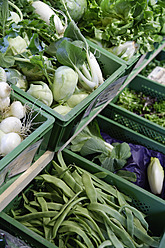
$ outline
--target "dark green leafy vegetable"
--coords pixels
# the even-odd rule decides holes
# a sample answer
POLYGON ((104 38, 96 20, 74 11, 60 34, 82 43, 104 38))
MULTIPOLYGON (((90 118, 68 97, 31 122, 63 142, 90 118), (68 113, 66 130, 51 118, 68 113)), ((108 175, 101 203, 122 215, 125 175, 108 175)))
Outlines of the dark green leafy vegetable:
MULTIPOLYGON (((118 170, 122 169, 127 162, 127 160, 131 155, 130 149, 129 145, 125 142, 121 143, 113 143, 111 146, 109 143, 105 142, 100 133, 100 130, 98 124, 96 120, 92 122, 79 133, 71 142, 71 144, 70 149, 75 152, 79 152, 82 156, 87 156, 92 155, 93 161, 98 160, 99 160, 99 164, 104 168, 112 172, 118 171, 118 170)), ((128 173, 128 178, 133 181, 136 180, 133 174, 133 173, 128 173), (132 174, 132 178, 131 179, 131 174, 132 174)), ((122 175, 122 172, 120 172, 120 175, 122 175)), ((125 175, 128 172, 124 172, 125 175)))
POLYGON ((107 49, 113 46, 119 45, 124 43, 127 41, 134 41, 140 46, 139 51, 142 54, 148 51, 152 51, 154 48, 154 42, 161 42, 164 34, 165 34, 165 5, 163 0, 137 0, 139 1, 131 0, 104 0, 100 1, 96 0, 88 0, 87 5, 87 9, 83 17, 78 25, 82 31, 85 36, 94 40, 103 47, 107 49))
POLYGON ((117 105, 126 109, 136 114, 153 122, 163 127, 165 126, 165 102, 164 100, 158 101, 157 98, 154 98, 150 96, 148 96, 141 92, 136 92, 136 91, 132 89, 126 88, 119 96, 119 97, 116 103, 117 105))

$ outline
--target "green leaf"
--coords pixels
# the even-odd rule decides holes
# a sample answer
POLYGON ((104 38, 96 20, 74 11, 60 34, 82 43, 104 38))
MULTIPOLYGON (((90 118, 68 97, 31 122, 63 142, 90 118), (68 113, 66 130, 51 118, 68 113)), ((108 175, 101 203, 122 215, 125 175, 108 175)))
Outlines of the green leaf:
POLYGON ((33 54, 35 54, 42 50, 39 40, 38 34, 36 33, 35 32, 31 38, 30 43, 28 47, 32 53, 33 54))
POLYGON ((104 159, 104 155, 103 155, 99 157, 101 164, 102 167, 112 172, 113 172, 122 168, 126 164, 127 160, 131 155, 130 148, 128 144, 124 142, 122 143, 113 144, 114 148, 113 148, 111 153, 104 159))
POLYGON ((125 160, 129 158, 131 156, 130 147, 126 142, 123 142, 123 143, 115 145, 115 146, 111 153, 111 156, 117 159, 121 159, 125 160))
POLYGON ((46 48, 46 52, 50 55, 52 56, 56 56, 57 49, 63 40, 73 41, 69 38, 65 37, 58 39, 57 41, 51 42, 49 46, 46 48))
POLYGON ((100 138, 94 137, 92 138, 91 138, 85 142, 85 143, 81 149, 80 153, 81 153, 82 156, 86 156, 86 155, 98 153, 102 153, 106 152, 106 148, 104 142, 104 140, 103 142, 100 138))
POLYGON ((137 178, 136 174, 134 172, 123 170, 118 170, 116 173, 117 175, 127 180, 132 182, 136 182, 137 178))
POLYGON ((83 41, 86 45, 86 49, 88 47, 85 37, 83 36, 80 30, 74 21, 72 20, 68 25, 64 33, 64 36, 72 39, 73 40, 79 40, 83 41))
POLYGON ((82 66, 86 59, 86 54, 85 50, 78 46, 77 46, 73 43, 67 40, 63 40, 59 46, 58 47, 56 53, 57 60, 62 64, 66 66, 69 66, 73 68, 78 67, 78 68, 82 66))
POLYGON ((116 169, 116 159, 110 156, 108 157, 104 155, 101 155, 99 158, 101 163, 101 167, 107 169, 109 171, 114 172, 116 169))
POLYGON ((15 61, 13 56, 5 56, 5 54, 4 53, 0 53, 0 63, 1 67, 8 68, 14 65, 15 61))

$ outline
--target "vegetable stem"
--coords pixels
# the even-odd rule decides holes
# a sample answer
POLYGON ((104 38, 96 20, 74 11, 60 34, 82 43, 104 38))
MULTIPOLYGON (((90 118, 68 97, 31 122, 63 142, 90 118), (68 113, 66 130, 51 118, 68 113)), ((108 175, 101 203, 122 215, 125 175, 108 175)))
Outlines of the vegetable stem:
POLYGON ((16 5, 9 1, 8 0, 9 5, 13 7, 13 8, 17 10, 20 16, 20 20, 22 21, 23 19, 23 15, 21 11, 16 5))

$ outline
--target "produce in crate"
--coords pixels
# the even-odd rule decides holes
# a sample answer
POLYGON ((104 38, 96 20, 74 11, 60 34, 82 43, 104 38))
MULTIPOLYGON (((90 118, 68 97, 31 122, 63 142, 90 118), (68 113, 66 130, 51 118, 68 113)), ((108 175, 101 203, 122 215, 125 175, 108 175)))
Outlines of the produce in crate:
POLYGON ((125 90, 120 94, 119 95, 118 99, 115 104, 132 112, 159 125, 163 127, 165 126, 165 101, 153 96, 145 94, 142 91, 138 92, 136 90, 129 88, 125 88, 125 90))
POLYGON ((7 78, 5 70, 1 67, 0 68, 1 75, 0 78, 0 131, 0 154, 1 156, 5 156, 9 153, 21 143, 31 132, 31 124, 32 120, 31 120, 30 116, 33 110, 28 107, 29 106, 25 104, 23 104, 18 100, 11 101, 11 90, 12 90, 10 86, 7 82, 7 78))
POLYGON ((135 53, 145 54, 143 53, 154 50, 155 43, 160 43, 163 39, 165 32, 165 15, 164 11, 165 5, 163 0, 139 0, 135 1, 129 0, 111 0, 93 1, 87 0, 87 8, 83 16, 78 22, 78 26, 82 32, 84 36, 94 42, 98 45, 114 53, 119 56, 125 60, 129 60, 135 53), (129 52, 125 47, 129 42, 129 52), (120 54, 117 52, 121 50, 120 54))
POLYGON ((94 162, 104 168, 118 175, 155 194, 164 199, 165 199, 165 182, 164 177, 165 159, 165 155, 159 152, 149 149, 144 146, 132 143, 131 142, 127 143, 110 136, 102 130, 101 126, 99 126, 96 119, 86 127, 73 139, 68 147, 69 149, 94 162), (152 166, 152 157, 154 157, 153 161, 156 161, 155 168, 150 166, 152 166), (148 171, 148 175, 147 172, 147 168, 153 168, 148 171))
POLYGON ((104 79, 101 68, 94 53, 91 52, 85 38, 81 33, 75 22, 71 18, 66 16, 61 10, 55 9, 49 3, 47 4, 41 1, 25 1, 21 4, 20 1, 8 1, 2 4, 2 12, 4 15, 4 20, 0 32, 2 35, 0 39, 0 57, 1 65, 7 73, 7 81, 12 84, 13 83, 34 97, 53 109, 63 114, 60 110, 64 108, 67 113, 104 82, 104 79), (11 11, 18 12, 21 17, 18 21, 11 18, 11 11), (78 93, 80 98, 70 98, 78 93), (17 77, 20 82, 18 84, 17 77))
POLYGON ((16 220, 38 234, 42 236, 49 241, 59 247, 88 247, 92 248, 97 247, 101 248, 107 245, 118 248, 123 247, 133 248, 138 247, 158 247, 159 243, 160 237, 154 237, 150 231, 150 228, 146 220, 146 215, 142 212, 132 205, 132 199, 120 191, 115 187, 103 181, 100 177, 104 177, 106 173, 100 172, 93 174, 75 164, 74 160, 68 166, 65 162, 61 152, 58 155, 58 161, 53 160, 51 170, 39 174, 35 179, 22 193, 19 198, 15 207, 11 208, 8 212, 16 220))
POLYGON ((147 172, 149 183, 151 190, 154 194, 156 194, 160 195, 162 191, 163 187, 164 179, 164 171, 162 165, 160 163, 159 159, 155 157, 151 157, 151 160, 149 166, 148 164, 147 172))

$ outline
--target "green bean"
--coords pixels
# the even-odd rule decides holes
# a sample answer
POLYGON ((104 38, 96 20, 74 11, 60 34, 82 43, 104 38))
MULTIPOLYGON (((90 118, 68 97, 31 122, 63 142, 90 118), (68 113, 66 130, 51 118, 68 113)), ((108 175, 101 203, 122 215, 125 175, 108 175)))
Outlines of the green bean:
POLYGON ((63 203, 62 197, 56 192, 55 191, 50 193, 48 192, 38 192, 34 194, 34 196, 39 197, 43 197, 52 201, 56 201, 62 203, 63 203))
POLYGON ((82 176, 82 181, 87 195, 91 203, 93 203, 97 202, 97 193, 95 187, 93 185, 90 175, 87 173, 83 173, 82 176))
POLYGON ((75 194, 74 193, 71 189, 72 188, 68 187, 64 181, 54 176, 49 175, 45 174, 40 176, 47 182, 52 184, 56 187, 60 188, 66 196, 71 197, 75 194))
POLYGON ((30 200, 29 205, 36 207, 40 207, 40 205, 35 201, 31 201, 30 200))
MULTIPOLYGON (((111 222, 112 220, 114 224, 115 224, 125 232, 125 229, 124 228, 118 220, 114 218, 111 218, 111 222)), ((143 247, 143 244, 139 244, 135 241, 136 240, 132 238, 129 234, 130 233, 127 233, 130 239, 131 241, 132 239, 132 241, 135 246, 135 247, 139 247, 139 248, 143 247)))
POLYGON ((66 232, 70 232, 75 233, 80 236, 81 236, 87 246, 87 247, 94 248, 94 247, 91 241, 83 230, 79 227, 74 224, 76 223, 72 223, 68 224, 68 221, 66 225, 63 225, 63 223, 60 229, 59 228, 59 233, 66 232))
POLYGON ((57 210, 57 211, 61 209, 63 205, 63 204, 58 203, 54 202, 47 202, 48 209, 57 210))
POLYGON ((117 211, 111 207, 105 204, 95 203, 90 203, 89 205, 88 203, 87 209, 91 211, 103 211, 109 215, 115 218, 120 221, 120 223, 124 226, 126 226, 126 219, 117 211))
MULTIPOLYGON (((95 242, 96 246, 97 247, 100 242, 101 244, 101 240, 100 239, 93 229, 90 227, 88 221, 83 218, 81 218, 77 216, 75 217, 69 218, 68 222, 69 221, 73 221, 71 222, 78 224, 79 227, 80 225, 80 229, 81 228, 86 232, 87 232, 88 235, 91 239, 92 240, 95 242)), ((67 222, 67 220, 62 223, 64 224, 68 223, 67 222)))
POLYGON ((77 239, 73 238, 70 239, 73 240, 76 244, 77 242, 78 247, 83 248, 87 248, 87 246, 82 243, 82 242, 77 239))
POLYGON ((24 201, 24 206, 29 212, 34 213, 34 212, 38 212, 38 210, 32 207, 28 204, 27 205, 24 201))
POLYGON ((81 197, 75 200, 73 200, 77 197, 76 194, 74 198, 66 208, 65 211, 61 211, 61 214, 59 213, 60 216, 58 218, 55 223, 53 230, 53 239, 55 238, 57 233, 58 229, 62 222, 65 218, 74 205, 78 204, 80 201, 88 199, 85 197, 81 197))
MULTIPOLYGON (((132 238, 134 234, 134 220, 133 215, 131 210, 127 208, 125 208, 126 215, 127 225, 127 230, 128 232, 131 236, 132 238)), ((117 194, 120 207, 121 206, 119 210, 119 212, 122 212, 122 210, 126 203, 128 207, 128 205, 122 194, 118 191, 117 190, 117 194)))
POLYGON ((37 226, 41 227, 42 225, 42 217, 40 221, 40 219, 34 219, 30 220, 27 222, 28 221, 24 222, 21 222, 21 223, 26 226, 30 226, 39 227, 37 226))
POLYGON ((30 230, 38 234, 43 237, 44 237, 44 233, 37 228, 33 227, 28 227, 30 230))
POLYGON ((76 168, 72 173, 72 175, 76 182, 79 183, 80 186, 83 186, 82 179, 82 175, 81 177, 77 170, 76 168))
POLYGON ((22 193, 22 197, 23 197, 25 203, 28 204, 29 204, 29 200, 28 199, 24 193, 22 193))
POLYGON ((75 200, 76 196, 77 198, 81 192, 82 191, 79 192, 72 197, 67 203, 65 203, 56 216, 52 219, 51 219, 50 223, 51 223, 55 221, 56 221, 56 220, 66 209, 69 205, 71 203, 75 200))
POLYGON ((115 204, 113 200, 114 200, 114 197, 109 195, 105 193, 100 189, 96 188, 98 189, 96 189, 98 197, 99 195, 104 199, 107 204, 111 206, 117 210, 119 210, 120 207, 116 204, 115 204))
POLYGON ((69 174, 69 170, 68 166, 66 170, 65 168, 65 170, 61 167, 54 161, 52 162, 54 166, 58 173, 58 176, 61 180, 62 178, 66 184, 76 193, 80 191, 81 189, 82 191, 82 188, 75 180, 72 176, 70 172, 69 174))
POLYGON ((122 210, 126 208, 131 210, 136 217, 137 218, 139 219, 142 224, 146 229, 147 231, 148 229, 148 224, 144 218, 144 216, 140 211, 133 207, 129 205, 125 205, 121 207, 119 211, 120 212, 124 211, 122 210))
POLYGON ((62 152, 58 153, 57 152, 57 157, 59 162, 61 166, 64 170, 67 169, 67 166, 63 158, 62 153, 62 152))
POLYGON ((105 218, 108 224, 111 228, 116 234, 116 235, 120 237, 125 245, 130 248, 135 248, 135 246, 130 236, 124 229, 123 227, 123 229, 118 227, 117 225, 112 222, 110 218, 108 218, 108 217, 105 213, 100 211, 100 212, 103 217, 104 218, 105 218))
POLYGON ((87 212, 87 214, 85 210, 87 210, 86 208, 80 207, 82 206, 77 206, 74 212, 74 214, 83 216, 84 217, 89 220, 91 224, 98 234, 101 240, 102 241, 106 240, 105 239, 101 231, 100 230, 100 229, 96 222, 91 217, 88 213, 88 210, 87 212))
POLYGON ((98 246, 98 248, 103 248, 108 246, 108 247, 112 245, 111 241, 109 240, 107 240, 105 241, 98 246))
POLYGON ((134 218, 131 210, 130 209, 126 209, 126 216, 127 226, 127 230, 128 232, 131 236, 132 238, 134 235, 134 218))
POLYGON ((108 236, 110 240, 114 246, 114 247, 119 248, 124 248, 124 246, 123 245, 114 233, 110 228, 107 223, 105 219, 105 224, 108 236))
POLYGON ((28 221, 32 219, 38 218, 49 217, 53 217, 57 215, 57 211, 48 211, 43 212, 31 213, 21 216, 15 216, 15 220, 16 219, 19 221, 28 221))
POLYGON ((135 217, 134 220, 134 225, 138 228, 142 230, 140 231, 147 233, 147 230, 142 226, 140 221, 138 221, 140 220, 135 217))
MULTIPOLYGON (((50 227, 45 226, 49 223, 50 219, 50 217, 43 217, 43 226, 45 234, 45 238, 48 240, 52 239, 51 238, 51 231, 50 227)), ((37 197, 37 200, 41 207, 42 212, 46 211, 44 212, 48 211, 47 203, 43 197, 37 197)))
POLYGON ((140 230, 142 229, 136 228, 135 229, 135 236, 146 244, 151 246, 152 247, 158 247, 159 243, 157 240, 151 237, 146 233, 142 231, 140 230))

